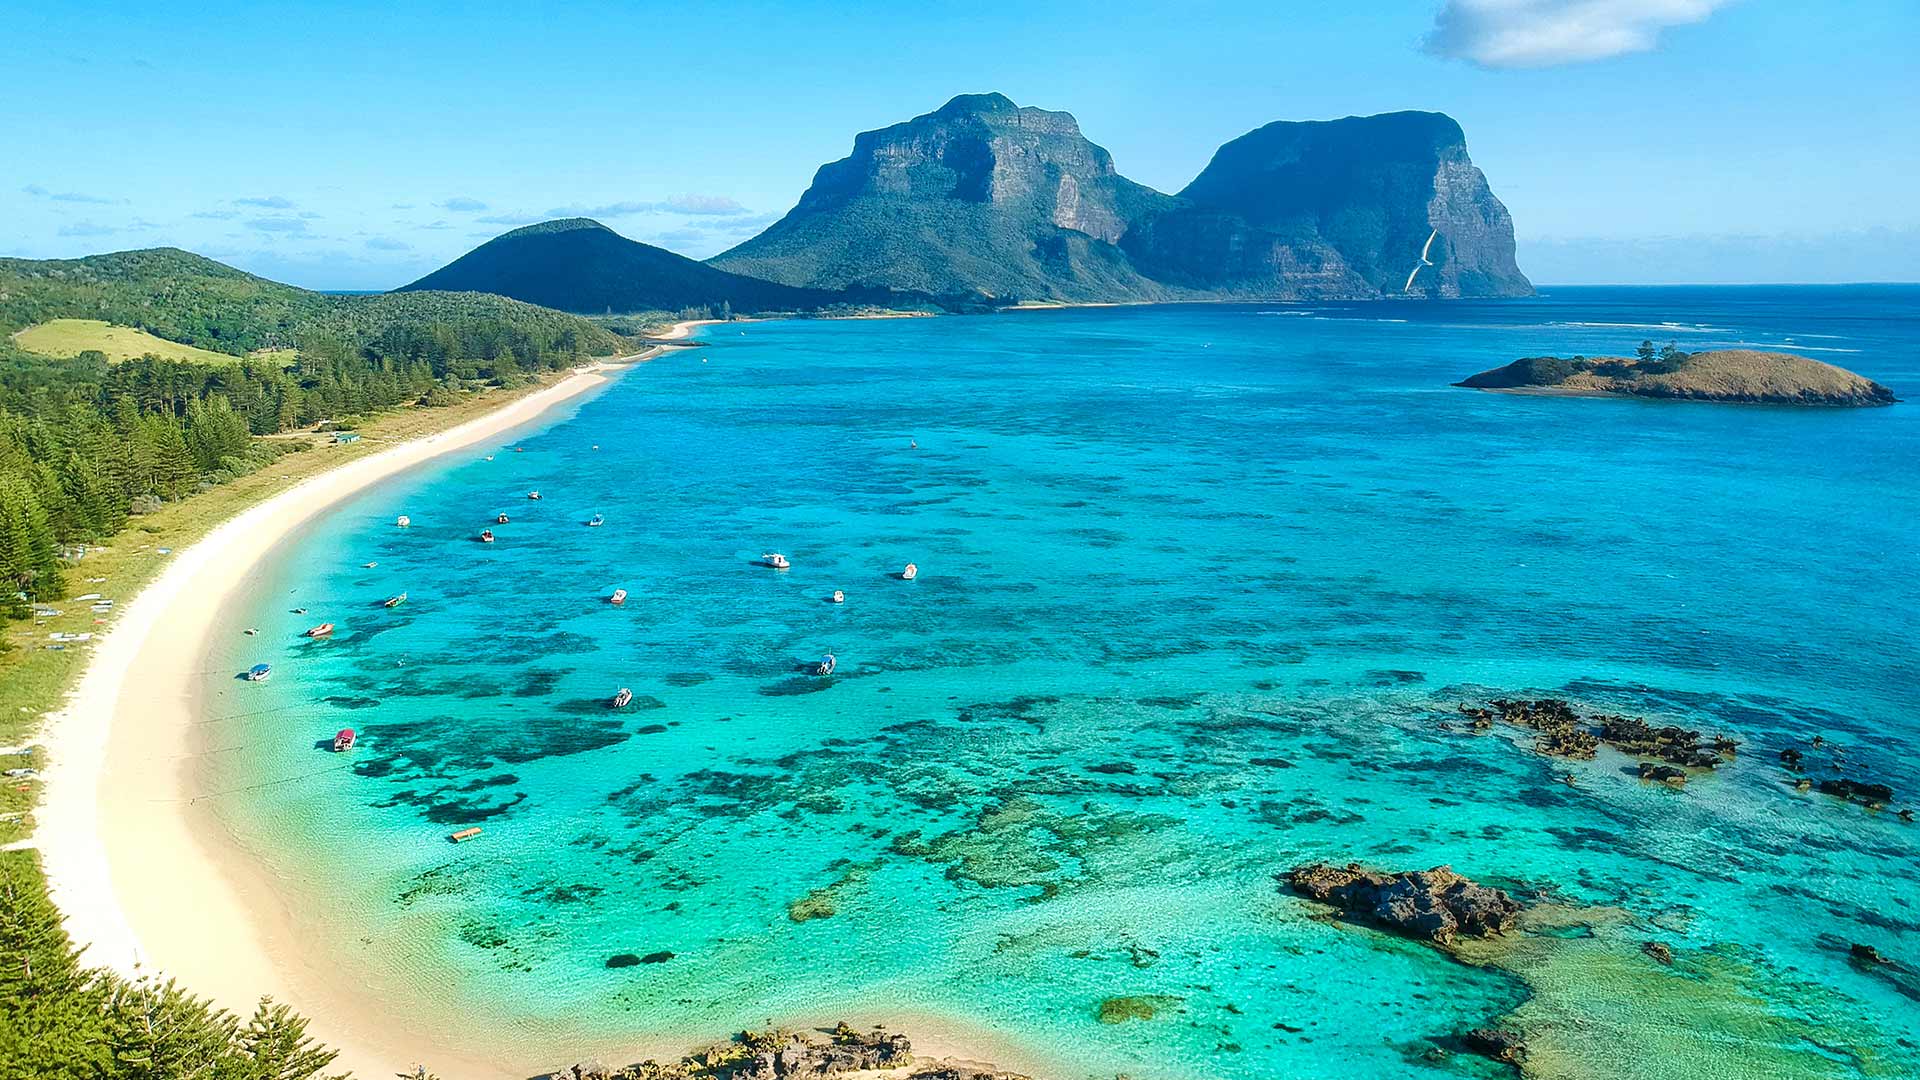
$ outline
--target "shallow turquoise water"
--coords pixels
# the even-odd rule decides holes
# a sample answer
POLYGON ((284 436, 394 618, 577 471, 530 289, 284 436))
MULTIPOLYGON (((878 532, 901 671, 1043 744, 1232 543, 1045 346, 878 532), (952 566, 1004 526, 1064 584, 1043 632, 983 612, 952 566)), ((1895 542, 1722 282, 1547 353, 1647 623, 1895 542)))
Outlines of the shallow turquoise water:
POLYGON ((1518 979, 1312 918, 1273 875, 1310 857, 1430 867, 1632 913, 1631 944, 1650 937, 1755 965, 1762 1012, 1864 1024, 1819 1049, 1840 1076, 1886 1060, 1920 1069, 1920 985, 1849 965, 1844 943, 1863 940, 1920 967, 1920 827, 1789 789, 1774 757, 1814 732, 1910 798, 1920 780, 1920 406, 1833 411, 1528 398, 1455 390, 1447 383, 1522 354, 1624 352, 1646 336, 1690 350, 1743 342, 1805 350, 1920 398, 1920 288, 1565 289, 1531 302, 1142 308, 852 323, 791 322, 708 328, 712 348, 643 366, 547 428, 423 469, 339 508, 277 559, 221 660, 276 664, 270 685, 210 684, 208 787, 243 841, 331 910, 346 970, 377 988, 428 981, 537 1055, 562 1040, 664 1032, 693 1041, 769 1018, 968 1017, 1072 1075, 1152 1078, 1481 1075, 1474 1063, 1425 1061, 1429 1044, 1521 1002, 1518 979), (1618 757, 1576 764, 1577 789, 1514 738, 1476 737, 1438 724, 1465 697, 1543 690, 1742 737, 1740 760, 1678 794, 1628 778, 1618 757), (1167 998, 1153 1021, 1100 1025, 1099 1002, 1123 994, 1167 998), (313 745, 343 724, 364 732, 350 766, 313 745), (832 916, 796 922, 788 906, 823 888, 832 916), (611 954, 665 952, 668 962, 607 969, 611 954), (832 681, 798 671, 828 649, 841 659, 832 681), (321 617, 341 625, 330 643, 294 638, 321 617), (473 540, 500 510, 514 516, 491 547, 473 540), (752 564, 770 549, 793 558, 785 573, 752 564), (469 823, 487 832, 457 849, 444 836, 469 823), (625 713, 605 707, 621 685, 638 695, 625 713))

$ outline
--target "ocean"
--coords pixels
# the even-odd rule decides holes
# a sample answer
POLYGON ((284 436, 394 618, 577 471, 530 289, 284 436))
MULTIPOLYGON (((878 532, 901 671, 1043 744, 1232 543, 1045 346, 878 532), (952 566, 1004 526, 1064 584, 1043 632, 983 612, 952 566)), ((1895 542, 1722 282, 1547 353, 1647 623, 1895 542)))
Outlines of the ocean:
POLYGON ((1138 307, 923 319, 731 323, 484 451, 451 455, 335 508, 277 554, 216 644, 205 693, 204 798, 278 882, 302 930, 326 941, 343 981, 392 1009, 439 1009, 450 1036, 564 1065, 569 1045, 695 1045, 764 1022, 958 1025, 1059 1076, 1150 1079, 1501 1076, 1459 1047, 1461 1032, 1495 1023, 1527 1034, 1541 1075, 1632 1077, 1920 1076, 1920 825, 1792 786, 1778 751, 1802 749, 1810 775, 1880 779, 1920 805, 1920 405, 1832 410, 1500 395, 1448 384, 1525 354, 1628 354, 1640 341, 1803 351, 1920 398, 1920 287, 1550 288, 1530 301, 1138 307), (1534 930, 1462 958, 1326 917, 1276 878, 1313 859, 1407 870, 1445 864, 1539 906, 1534 930), (1638 780, 1629 758, 1546 759, 1518 729, 1471 730, 1458 706, 1511 694, 1550 695, 1740 739, 1734 761, 1677 789, 1638 780), (351 757, 319 747, 344 725, 361 733, 351 757), (264 659, 275 680, 245 685, 226 676, 264 659), (1872 944, 1897 965, 1855 963, 1851 944, 1872 944), (297 636, 322 618, 339 624, 327 642, 297 636), (824 680, 805 667, 831 651, 839 667, 824 680))

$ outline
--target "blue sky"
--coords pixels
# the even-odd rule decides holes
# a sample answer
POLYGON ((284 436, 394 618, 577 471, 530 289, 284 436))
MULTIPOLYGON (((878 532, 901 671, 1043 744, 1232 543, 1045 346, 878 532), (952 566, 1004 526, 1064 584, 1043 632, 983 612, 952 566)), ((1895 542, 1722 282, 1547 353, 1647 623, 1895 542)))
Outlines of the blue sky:
POLYGON ((1176 192, 1222 143, 1263 123, 1417 108, 1448 112, 1466 128, 1470 151, 1516 219, 1522 267, 1539 282, 1920 280, 1920 2, 1873 0, 1831 5, 1784 0, 1418 0, 1338 5, 1264 3, 970 5, 950 14, 898 3, 338 4, 5 4, 0 54, 10 91, 0 109, 0 253, 51 258, 170 243, 310 288, 387 288, 406 282, 513 225, 558 213, 589 212, 625 234, 703 258, 743 239, 791 207, 820 164, 846 155, 854 134, 933 109, 957 92, 1000 90, 1020 103, 1070 111, 1130 178, 1176 192))

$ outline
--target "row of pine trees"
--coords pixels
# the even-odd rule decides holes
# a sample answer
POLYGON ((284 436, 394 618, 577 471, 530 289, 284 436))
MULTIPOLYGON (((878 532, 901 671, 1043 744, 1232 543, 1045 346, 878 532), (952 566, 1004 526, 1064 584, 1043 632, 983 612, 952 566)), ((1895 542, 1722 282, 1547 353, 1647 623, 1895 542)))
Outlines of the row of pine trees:
POLYGON ((23 617, 31 604, 64 596, 63 550, 104 540, 125 526, 130 516, 257 469, 277 455, 277 444, 256 437, 411 404, 449 404, 462 388, 482 384, 515 386, 532 373, 570 366, 581 358, 573 334, 561 333, 549 341, 508 326, 390 326, 373 342, 355 346, 323 334, 303 341, 290 367, 258 358, 217 365, 148 357, 112 365, 96 354, 58 363, 14 353, 0 359, 0 614, 23 617))

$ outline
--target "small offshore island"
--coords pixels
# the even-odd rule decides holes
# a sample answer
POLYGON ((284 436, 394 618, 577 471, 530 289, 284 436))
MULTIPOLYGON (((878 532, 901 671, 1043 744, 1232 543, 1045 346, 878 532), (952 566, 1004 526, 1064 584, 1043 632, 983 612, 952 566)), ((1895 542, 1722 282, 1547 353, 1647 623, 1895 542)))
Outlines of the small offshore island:
POLYGON ((1637 357, 1528 357, 1474 375, 1454 385, 1493 391, 1584 396, 1628 396, 1728 403, 1855 407, 1889 405, 1898 402, 1890 388, 1839 367, 1794 354, 1738 349, 1717 350, 1688 354, 1668 348, 1657 354, 1645 343, 1637 357))

